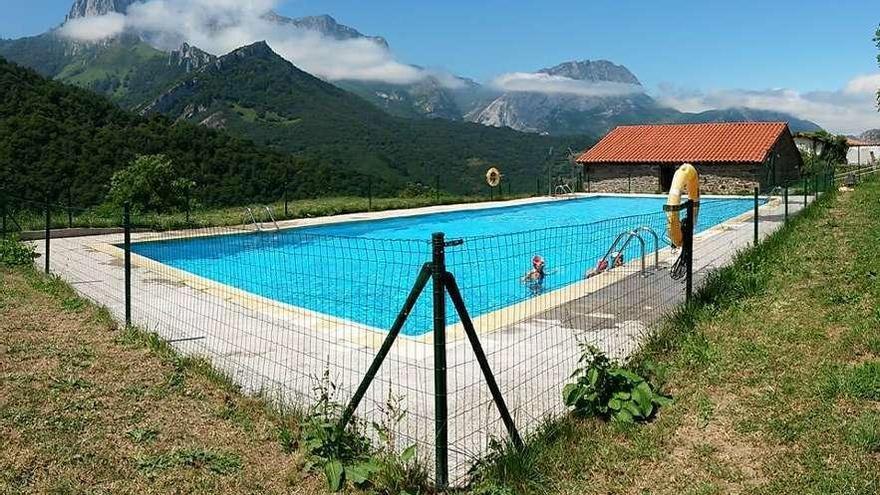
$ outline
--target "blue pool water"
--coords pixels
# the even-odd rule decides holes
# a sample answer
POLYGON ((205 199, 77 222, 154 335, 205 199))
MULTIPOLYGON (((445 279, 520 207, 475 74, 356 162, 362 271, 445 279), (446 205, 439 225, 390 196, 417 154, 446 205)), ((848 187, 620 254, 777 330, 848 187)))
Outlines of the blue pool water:
MULTIPOLYGON (((560 288, 583 279, 619 233, 644 225, 655 229, 664 241, 666 220, 661 197, 596 196, 582 199, 344 223, 266 233, 248 233, 137 243, 132 248, 135 253, 162 263, 261 296, 327 315, 386 330, 390 327, 420 269, 431 257, 430 237, 433 232, 444 232, 449 240, 459 239, 463 242, 447 249, 447 267, 456 277, 473 317, 533 298, 536 294, 560 288), (536 254, 546 259, 548 275, 540 287, 523 283, 521 279, 536 254)), ((698 224, 701 231, 752 209, 752 199, 703 199, 698 224)), ((430 286, 417 305, 402 333, 417 336, 431 329, 430 286)), ((623 252, 628 262, 641 255, 636 241, 623 252)), ((649 253, 654 250, 654 241, 646 235, 649 253)), ((450 311, 449 323, 458 321, 450 311)))

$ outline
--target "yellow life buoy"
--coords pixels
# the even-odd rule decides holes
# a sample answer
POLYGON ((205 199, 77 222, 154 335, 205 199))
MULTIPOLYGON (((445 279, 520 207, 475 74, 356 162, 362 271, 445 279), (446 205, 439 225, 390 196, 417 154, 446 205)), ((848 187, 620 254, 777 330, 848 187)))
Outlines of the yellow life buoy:
POLYGON ((667 212, 668 234, 670 239, 675 247, 682 247, 683 241, 682 227, 678 208, 681 204, 682 189, 686 189, 689 200, 695 203, 694 214, 694 225, 696 225, 697 216, 699 209, 700 192, 699 185, 699 176, 697 171, 693 165, 689 164, 683 164, 676 172, 673 178, 668 197, 667 204, 667 212))
POLYGON ((500 184, 501 180, 501 173, 497 168, 493 167, 488 170, 486 174, 486 178, 487 184, 491 187, 496 187, 500 184))

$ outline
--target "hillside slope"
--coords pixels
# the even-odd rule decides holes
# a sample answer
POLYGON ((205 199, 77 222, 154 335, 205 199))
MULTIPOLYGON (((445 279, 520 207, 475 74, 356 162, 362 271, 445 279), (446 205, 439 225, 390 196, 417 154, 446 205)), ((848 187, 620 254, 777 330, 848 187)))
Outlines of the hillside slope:
POLYGON ((178 121, 188 121, 205 126, 223 128, 279 150, 331 162, 343 170, 352 170, 391 181, 433 183, 435 175, 441 176, 443 189, 462 194, 483 190, 485 170, 491 165, 498 165, 517 190, 534 191, 537 176, 542 176, 549 147, 563 153, 566 148, 581 149, 592 142, 590 138, 551 138, 465 123, 437 120, 395 118, 364 100, 304 72, 274 53, 266 43, 260 42, 234 51, 199 70, 145 107, 146 112, 163 114, 178 121))
POLYGON ((311 195, 331 192, 328 177, 335 177, 334 191, 359 191, 363 180, 311 161, 294 158, 287 154, 265 149, 226 133, 187 124, 174 125, 162 116, 143 118, 124 111, 105 99, 90 92, 45 79, 34 72, 0 59, 0 92, 5 96, 0 102, 0 174, 5 191, 13 196, 57 199, 71 187, 76 204, 89 205, 102 201, 113 173, 126 165, 138 154, 164 153, 174 160, 178 175, 195 180, 201 195, 196 199, 205 204, 234 204, 279 197, 285 173, 292 179, 294 195, 311 195))

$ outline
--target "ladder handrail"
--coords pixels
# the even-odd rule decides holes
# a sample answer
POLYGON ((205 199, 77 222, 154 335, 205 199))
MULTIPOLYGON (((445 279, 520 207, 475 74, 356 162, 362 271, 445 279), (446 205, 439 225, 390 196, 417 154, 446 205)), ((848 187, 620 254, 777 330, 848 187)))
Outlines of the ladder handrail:
POLYGON ((261 225, 260 224, 257 220, 253 211, 251 207, 245 207, 245 213, 249 216, 252 223, 256 230, 261 232, 263 230, 261 225))
POLYGON ((659 268, 659 258, 660 240, 659 236, 656 231, 652 228, 648 226, 641 226, 635 230, 649 232, 653 236, 655 244, 654 245, 655 268, 659 268))
MULTIPOLYGON (((626 238, 626 239, 618 252, 622 254, 633 238, 637 238, 639 241, 641 249, 641 272, 645 273, 646 267, 646 245, 644 240, 638 232, 638 228, 633 230, 624 232, 619 235, 611 245, 611 246, 604 256, 600 259, 599 264, 603 261, 607 261, 608 257, 614 252, 621 239, 626 238)), ((613 260, 612 262, 612 269, 613 267, 613 260)))
POLYGON ((277 231, 281 230, 272 211, 268 205, 264 205, 264 209, 268 214, 270 219, 274 225, 276 231, 277 231))
POLYGON ((567 184, 559 184, 561 185, 557 185, 554 191, 554 195, 560 195, 573 194, 573 191, 571 187, 567 184))

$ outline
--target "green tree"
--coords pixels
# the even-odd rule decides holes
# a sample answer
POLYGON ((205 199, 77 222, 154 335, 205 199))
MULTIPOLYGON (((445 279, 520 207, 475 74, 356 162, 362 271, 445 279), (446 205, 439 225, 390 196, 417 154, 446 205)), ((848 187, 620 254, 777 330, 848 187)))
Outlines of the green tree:
POLYGON ((191 181, 177 177, 172 162, 165 155, 140 155, 127 167, 113 174, 107 200, 118 207, 128 201, 134 210, 142 212, 150 211, 161 212, 172 210, 185 203, 187 190, 191 187, 191 181))

